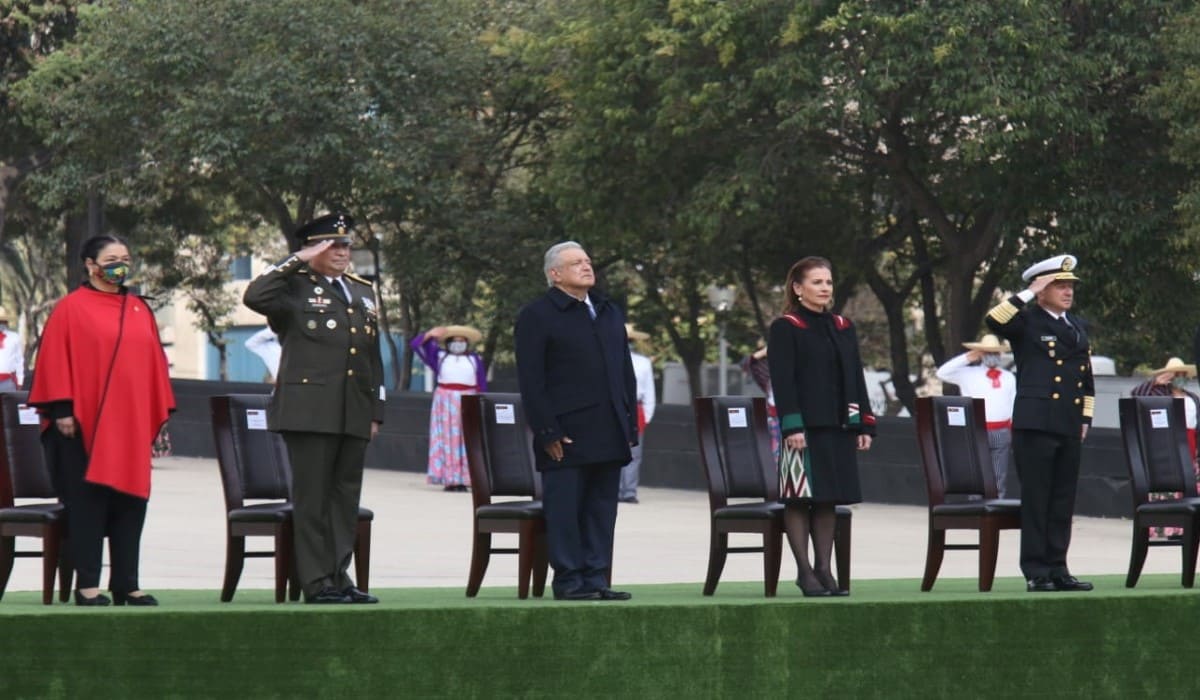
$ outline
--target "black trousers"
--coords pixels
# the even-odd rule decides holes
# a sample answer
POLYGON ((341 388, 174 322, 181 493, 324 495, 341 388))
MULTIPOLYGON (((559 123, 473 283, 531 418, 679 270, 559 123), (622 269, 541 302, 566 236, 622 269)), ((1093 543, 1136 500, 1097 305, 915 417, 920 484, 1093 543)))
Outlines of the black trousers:
POLYGON ((1070 436, 1034 430, 1013 430, 1012 446, 1021 487, 1021 507, 1022 529, 1020 556, 1020 566, 1026 578, 1060 576, 1069 574, 1066 558, 1071 536, 1072 519, 1080 466, 1081 440, 1079 435, 1070 436))
POLYGON ((42 433, 42 443, 55 488, 67 512, 68 551, 77 576, 77 589, 99 587, 102 567, 103 541, 107 535, 109 542, 110 571, 108 588, 115 593, 129 593, 140 589, 138 575, 140 544, 147 508, 146 500, 100 485, 85 481, 88 459, 81 437, 65 438, 53 425, 42 433))
POLYGON ((365 453, 370 441, 345 435, 293 432, 283 432, 282 436, 287 447, 293 472, 292 495, 296 570, 305 594, 311 597, 327 586, 341 590, 355 584, 347 572, 353 553, 358 517, 365 453))
POLYGON ((593 590, 607 587, 612 553, 622 464, 547 468, 542 473, 543 494, 542 499, 546 528, 548 560, 554 571, 552 587, 557 595, 576 589, 593 590))

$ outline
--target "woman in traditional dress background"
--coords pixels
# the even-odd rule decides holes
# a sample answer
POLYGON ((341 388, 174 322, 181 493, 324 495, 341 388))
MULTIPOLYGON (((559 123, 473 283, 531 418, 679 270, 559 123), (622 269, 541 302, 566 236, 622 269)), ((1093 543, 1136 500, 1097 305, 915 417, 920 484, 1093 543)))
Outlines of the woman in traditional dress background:
POLYGON ((138 576, 140 543, 150 492, 152 446, 175 405, 167 365, 153 311, 145 300, 123 286, 132 261, 127 244, 115 236, 95 236, 84 243, 81 254, 88 276, 80 286, 57 303, 48 320, 41 339, 29 401, 42 415, 42 442, 57 491, 67 510, 68 548, 77 575, 76 604, 89 606, 118 605, 158 605, 154 597, 141 590, 138 576), (109 588, 112 599, 99 592, 104 537, 109 538, 110 566, 109 588))
POLYGON ((830 261, 819 257, 806 257, 793 264, 786 278, 784 315, 771 324, 768 346, 768 359, 772 386, 784 441, 780 462, 781 501, 785 504, 784 524, 799 571, 797 583, 805 596, 848 595, 840 590, 830 568, 836 518, 835 505, 861 502, 856 450, 869 450, 875 430, 875 419, 871 411, 855 329, 848 318, 828 312, 834 290, 830 261), (809 563, 808 546, 810 536, 813 544, 813 564, 809 563))
POLYGON ((486 369, 480 355, 469 349, 482 339, 482 334, 473 327, 461 325, 437 326, 416 336, 410 344, 413 350, 431 370, 437 379, 431 407, 427 483, 443 486, 445 491, 467 491, 470 483, 462 432, 461 397, 466 394, 473 394, 487 391, 486 369))

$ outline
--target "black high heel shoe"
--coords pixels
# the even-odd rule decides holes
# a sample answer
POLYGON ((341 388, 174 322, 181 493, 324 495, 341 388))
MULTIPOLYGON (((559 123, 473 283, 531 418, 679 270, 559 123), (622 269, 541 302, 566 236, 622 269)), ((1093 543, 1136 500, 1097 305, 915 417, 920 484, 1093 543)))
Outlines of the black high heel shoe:
POLYGON ((833 573, 817 571, 816 576, 818 580, 828 591, 830 596, 837 597, 844 597, 850 595, 849 591, 841 590, 832 574, 833 573))
POLYGON ((113 591, 114 604, 117 606, 129 605, 130 606, 159 606, 158 600, 149 594, 144 594, 140 596, 134 596, 124 593, 113 591))
POLYGON ((77 588, 74 592, 74 601, 76 606, 109 606, 112 602, 108 597, 98 592, 95 596, 90 597, 84 596, 77 588))
POLYGON ((795 582, 797 586, 801 590, 804 597, 828 597, 832 595, 831 591, 823 587, 819 587, 810 589, 805 587, 803 583, 802 578, 798 578, 795 582))

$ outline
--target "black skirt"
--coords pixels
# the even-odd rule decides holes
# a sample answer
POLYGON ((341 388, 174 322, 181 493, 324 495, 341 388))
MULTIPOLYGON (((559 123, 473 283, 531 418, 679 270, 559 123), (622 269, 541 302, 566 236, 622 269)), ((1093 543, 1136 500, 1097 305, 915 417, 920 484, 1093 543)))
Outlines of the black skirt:
POLYGON ((797 503, 801 502, 828 503, 842 505, 862 502, 857 462, 857 446, 858 432, 840 428, 810 427, 805 430, 806 443, 804 465, 804 478, 807 482, 806 487, 802 489, 793 475, 784 470, 780 472, 782 501, 797 503), (807 493, 811 495, 799 497, 788 496, 797 493, 807 493))

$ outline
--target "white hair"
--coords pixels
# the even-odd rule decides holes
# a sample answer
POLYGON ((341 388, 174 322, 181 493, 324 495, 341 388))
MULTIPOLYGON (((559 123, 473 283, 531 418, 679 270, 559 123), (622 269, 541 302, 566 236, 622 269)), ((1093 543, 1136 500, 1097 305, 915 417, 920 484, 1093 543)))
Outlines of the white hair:
POLYGON ((562 252, 572 249, 578 249, 583 250, 583 246, 575 241, 563 241, 552 246, 546 251, 544 259, 544 272, 548 287, 553 287, 554 283, 550 275, 550 271, 559 266, 559 257, 562 252))

